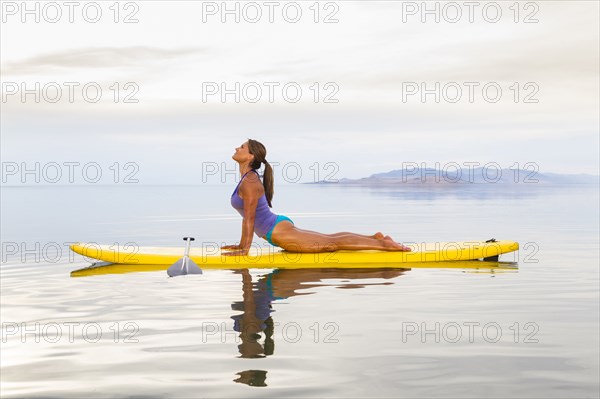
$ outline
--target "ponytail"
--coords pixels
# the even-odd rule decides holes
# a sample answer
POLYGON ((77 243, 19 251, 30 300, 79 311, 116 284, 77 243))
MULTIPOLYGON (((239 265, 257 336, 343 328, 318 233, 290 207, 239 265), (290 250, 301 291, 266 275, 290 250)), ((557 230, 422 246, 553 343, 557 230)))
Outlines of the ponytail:
POLYGON ((265 166, 263 176, 263 183, 265 194, 269 207, 272 207, 272 200, 274 193, 274 182, 273 169, 266 159, 266 149, 263 144, 255 140, 248 139, 249 152, 254 155, 254 159, 250 166, 252 169, 256 170, 260 169, 262 162, 265 166))
POLYGON ((263 177, 263 185, 265 190, 265 194, 269 207, 273 207, 271 203, 274 193, 274 182, 273 171, 271 166, 265 159, 264 161, 265 167, 263 177))

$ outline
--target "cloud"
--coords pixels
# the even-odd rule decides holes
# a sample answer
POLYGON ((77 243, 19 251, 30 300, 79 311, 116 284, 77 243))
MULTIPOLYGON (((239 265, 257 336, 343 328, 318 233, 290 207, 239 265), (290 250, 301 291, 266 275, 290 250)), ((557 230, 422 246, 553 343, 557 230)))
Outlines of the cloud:
POLYGON ((142 46, 131 46, 129 47, 104 47, 82 48, 56 52, 35 56, 18 61, 6 63, 2 68, 2 75, 41 74, 56 71, 64 71, 79 68, 120 68, 133 67, 150 62, 170 60, 211 52, 206 48, 193 47, 174 49, 170 49, 142 46))

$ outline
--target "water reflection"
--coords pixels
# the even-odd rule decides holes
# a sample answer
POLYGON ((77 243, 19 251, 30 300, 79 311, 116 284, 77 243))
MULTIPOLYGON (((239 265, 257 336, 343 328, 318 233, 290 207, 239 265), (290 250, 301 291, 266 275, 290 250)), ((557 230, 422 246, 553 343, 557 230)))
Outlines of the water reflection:
POLYGON ((273 332, 273 321, 270 315, 272 311, 271 303, 275 298, 268 286, 272 272, 267 279, 262 278, 255 285, 252 281, 252 277, 247 269, 235 271, 235 273, 242 275, 242 283, 243 301, 234 302, 231 306, 232 310, 242 311, 242 313, 231 317, 234 321, 234 330, 238 332, 242 343, 237 347, 242 358, 258 358, 272 355, 274 351, 273 332), (261 337, 260 333, 265 333, 265 339, 263 344, 259 343, 261 337))
POLYGON ((237 373, 240 378, 234 379, 234 382, 242 383, 250 386, 267 387, 266 381, 266 377, 267 371, 261 370, 248 370, 237 373))
MULTIPOLYGON (((338 288, 357 289, 372 285, 388 285, 394 282, 359 283, 351 282, 357 279, 393 279, 400 276, 410 269, 387 269, 278 269, 259 277, 255 283, 248 269, 241 269, 233 272, 242 276, 242 301, 236 301, 231 305, 231 309, 243 312, 230 317, 234 320, 234 330, 238 332, 241 343, 237 346, 241 358, 263 358, 274 354, 275 350, 274 334, 273 308, 272 303, 277 300, 284 299, 299 295, 308 295, 313 294, 317 291, 302 292, 298 291, 325 286, 334 286, 338 288), (333 283, 325 283, 325 279, 344 280, 333 283)), ((247 370, 236 373, 239 377, 233 381, 251 386, 267 386, 265 381, 267 371, 259 370, 247 370)))
MULTIPOLYGON (((276 354, 276 347, 274 327, 278 325, 275 320, 273 304, 281 300, 303 295, 317 294, 319 287, 335 287, 341 289, 360 289, 370 286, 393 285, 396 279, 414 268, 458 269, 466 273, 490 273, 492 277, 495 273, 518 272, 518 264, 511 262, 456 261, 448 262, 405 263, 403 268, 357 268, 351 269, 331 268, 283 269, 267 269, 265 274, 252 276, 249 269, 238 269, 230 271, 241 278, 242 295, 240 301, 234 301, 230 308, 238 313, 230 316, 234 323, 233 329, 238 333, 237 357, 244 359, 262 359, 276 354)), ((166 265, 132 265, 100 264, 70 272, 72 277, 95 276, 99 275, 159 271, 164 272, 166 265)), ((233 382, 255 387, 266 387, 267 370, 249 369, 236 373, 233 382)), ((252 269, 256 274, 258 269, 252 269)))

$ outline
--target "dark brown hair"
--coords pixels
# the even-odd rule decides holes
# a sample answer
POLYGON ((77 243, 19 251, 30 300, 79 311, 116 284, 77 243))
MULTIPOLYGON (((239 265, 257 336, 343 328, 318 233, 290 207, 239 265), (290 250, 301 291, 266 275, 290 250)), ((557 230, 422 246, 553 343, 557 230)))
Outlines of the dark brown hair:
POLYGON ((273 207, 271 203, 274 193, 274 184, 273 171, 271 166, 266 159, 266 147, 261 143, 252 139, 248 139, 248 148, 250 153, 254 155, 254 159, 250 166, 254 170, 260 169, 262 162, 265 166, 263 177, 263 185, 265 190, 265 194, 269 207, 273 207))

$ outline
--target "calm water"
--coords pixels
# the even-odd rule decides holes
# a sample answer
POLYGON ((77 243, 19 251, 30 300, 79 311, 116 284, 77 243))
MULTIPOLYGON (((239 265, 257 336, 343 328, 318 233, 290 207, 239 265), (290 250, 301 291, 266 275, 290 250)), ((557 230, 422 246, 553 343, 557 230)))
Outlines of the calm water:
POLYGON ((207 270, 203 275, 170 278, 162 271, 71 278, 70 272, 89 264, 67 252, 68 242, 83 241, 124 244, 181 246, 181 236, 194 235, 198 242, 234 243, 240 236, 240 219, 227 202, 233 185, 195 187, 127 186, 90 187, 2 187, 2 216, 1 318, 2 322, 1 397, 316 397, 599 397, 599 196, 597 187, 521 187, 517 190, 485 187, 460 191, 451 189, 413 190, 350 188, 295 185, 277 187, 274 211, 290 216, 299 227, 327 232, 348 231, 372 233, 378 230, 406 242, 464 241, 494 238, 520 241, 520 252, 502 259, 519 265, 505 270, 474 269, 310 270, 207 270))

